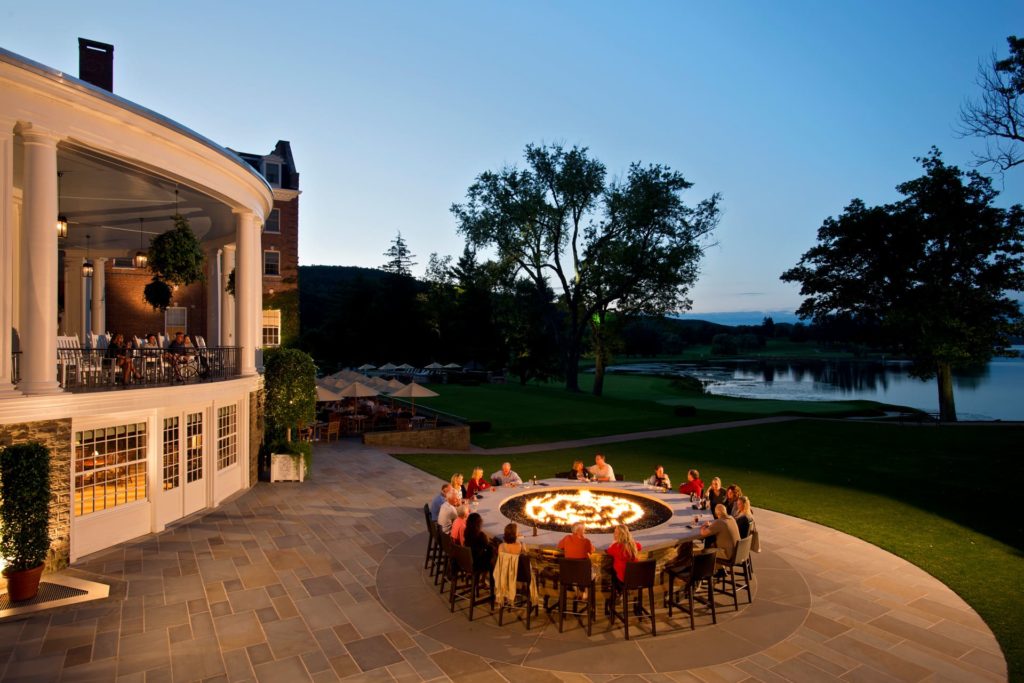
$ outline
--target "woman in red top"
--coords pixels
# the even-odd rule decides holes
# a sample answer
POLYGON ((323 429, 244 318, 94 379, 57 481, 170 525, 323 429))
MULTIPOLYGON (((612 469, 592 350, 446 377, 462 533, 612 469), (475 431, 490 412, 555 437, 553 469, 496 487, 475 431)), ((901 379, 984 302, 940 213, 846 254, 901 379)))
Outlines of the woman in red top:
POLYGON ((466 486, 466 495, 470 498, 474 497, 478 491, 488 490, 492 486, 483 478, 483 468, 477 467, 472 471, 472 475, 466 486))
POLYGON ((613 559, 613 581, 620 585, 624 582, 627 562, 633 562, 637 560, 642 546, 633 539, 629 529, 624 525, 617 525, 614 531, 614 542, 606 551, 613 559))

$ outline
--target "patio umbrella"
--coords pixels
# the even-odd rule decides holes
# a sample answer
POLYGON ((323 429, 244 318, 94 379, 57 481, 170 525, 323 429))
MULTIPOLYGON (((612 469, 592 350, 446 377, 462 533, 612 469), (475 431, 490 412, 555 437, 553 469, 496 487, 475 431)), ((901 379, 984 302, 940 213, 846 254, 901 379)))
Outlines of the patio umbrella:
POLYGON ((445 366, 436 362, 432 362, 432 363, 428 365, 423 369, 432 370, 437 370, 444 369, 445 366))
POLYGON ((415 398, 434 397, 439 396, 439 394, 415 382, 411 383, 391 393, 390 396, 400 398, 408 398, 412 399, 413 416, 415 414, 415 398))
POLYGON ((386 382, 389 392, 404 388, 406 385, 400 381, 396 379, 392 378, 386 382))
POLYGON ((317 402, 331 402, 340 400, 342 398, 340 394, 337 390, 327 386, 321 385, 316 386, 317 402))
POLYGON ((379 367, 379 370, 386 371, 391 371, 397 369, 398 366, 395 365, 389 362, 379 367))
POLYGON ((444 368, 449 369, 460 369, 463 367, 455 362, 444 365, 444 368))
POLYGON ((398 370, 408 371, 416 369, 414 367, 406 363, 403 363, 394 369, 398 370))
POLYGON ((362 371, 375 370, 376 366, 373 365, 368 363, 365 363, 357 368, 357 370, 362 371))
POLYGON ((357 381, 350 384, 338 392, 340 396, 348 398, 353 397, 358 398, 375 396, 379 394, 377 390, 360 382, 357 381))

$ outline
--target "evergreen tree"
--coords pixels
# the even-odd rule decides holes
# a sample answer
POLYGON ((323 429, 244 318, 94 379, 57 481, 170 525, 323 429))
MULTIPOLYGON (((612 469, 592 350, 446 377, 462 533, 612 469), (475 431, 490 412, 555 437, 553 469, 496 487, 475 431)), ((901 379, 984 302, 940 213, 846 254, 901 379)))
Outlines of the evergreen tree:
POLYGON ((415 255, 411 253, 400 231, 399 231, 388 249, 383 255, 388 259, 381 269, 387 272, 399 275, 412 276, 411 267, 417 264, 413 259, 415 255))

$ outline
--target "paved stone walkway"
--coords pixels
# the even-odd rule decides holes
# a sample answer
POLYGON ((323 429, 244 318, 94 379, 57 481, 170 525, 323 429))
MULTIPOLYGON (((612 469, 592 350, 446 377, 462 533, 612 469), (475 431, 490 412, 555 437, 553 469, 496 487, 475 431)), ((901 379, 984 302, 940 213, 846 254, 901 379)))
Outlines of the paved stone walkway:
POLYGON ((990 630, 966 604, 932 577, 896 557, 849 536, 794 518, 757 510, 765 551, 754 558, 758 577, 755 604, 715 626, 701 624, 694 633, 659 621, 659 636, 643 635, 631 642, 630 660, 619 657, 621 632, 599 620, 591 643, 578 630, 566 633, 560 646, 543 622, 530 634, 517 622, 499 629, 488 615, 469 623, 461 612, 451 617, 430 584, 416 578, 422 563, 422 503, 439 481, 373 449, 345 442, 316 447, 315 480, 301 484, 262 484, 200 519, 86 559, 69 572, 113 585, 108 599, 0 622, 0 676, 5 681, 295 681, 359 681, 556 682, 779 681, 1006 680, 1006 665, 990 630), (420 625, 403 607, 411 604, 436 623, 420 625), (586 667, 562 654, 587 647, 586 667), (536 642, 552 640, 556 649, 537 657, 536 642), (797 578, 770 582, 771 572, 789 572, 797 578), (498 640, 502 648, 489 653, 487 644, 498 640), (730 650, 738 645, 744 652, 733 659, 730 650), (404 605, 396 614, 385 605, 404 605))
MULTIPOLYGON (((653 430, 623 434, 617 434, 554 442, 529 444, 485 449, 475 446, 470 450, 488 455, 507 455, 547 451, 657 438, 710 431, 783 422, 806 418, 795 416, 772 416, 774 417, 759 418, 653 430)), ((437 453, 437 449, 402 447, 386 447, 387 452, 398 454, 403 453, 437 453)))

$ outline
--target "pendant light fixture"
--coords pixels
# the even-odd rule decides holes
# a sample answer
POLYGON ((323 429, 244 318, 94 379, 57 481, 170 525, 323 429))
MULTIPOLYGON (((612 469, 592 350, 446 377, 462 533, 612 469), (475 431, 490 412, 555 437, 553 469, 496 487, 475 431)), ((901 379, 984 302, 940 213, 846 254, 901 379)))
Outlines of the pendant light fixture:
POLYGON ((68 220, 66 216, 60 213, 60 209, 61 181, 63 175, 63 171, 58 171, 58 215, 56 224, 57 234, 59 239, 66 239, 68 235, 68 220))
POLYGON ((133 260, 134 267, 138 269, 142 269, 146 267, 148 262, 148 256, 143 250, 143 224, 144 220, 141 216, 139 219, 140 250, 136 254, 133 260))
POLYGON ((94 272, 94 268, 90 256, 91 253, 90 248, 90 235, 86 234, 87 246, 87 256, 82 266, 81 272, 83 278, 88 278, 93 276, 94 272))

